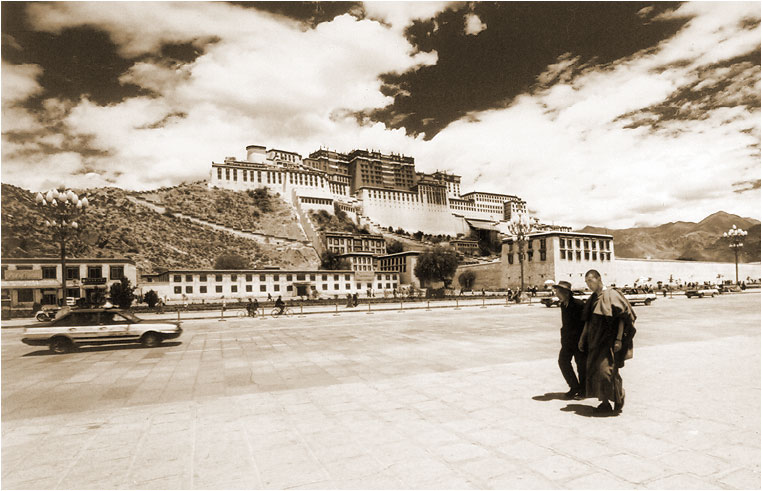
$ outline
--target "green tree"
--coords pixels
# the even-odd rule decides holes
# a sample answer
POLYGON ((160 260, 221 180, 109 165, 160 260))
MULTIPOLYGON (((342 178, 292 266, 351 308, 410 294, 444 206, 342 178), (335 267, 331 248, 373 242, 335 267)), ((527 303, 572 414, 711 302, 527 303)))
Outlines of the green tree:
POLYGON ((159 298, 157 292, 152 289, 147 292, 144 296, 143 300, 147 304, 149 308, 154 308, 158 302, 159 298))
POLYGON ((338 254, 331 251, 325 250, 321 255, 321 269, 330 270, 342 270, 351 269, 351 265, 346 258, 340 258, 338 254))
POLYGON ((476 273, 472 270, 466 270, 462 272, 458 277, 458 281, 461 286, 461 290, 472 290, 476 277, 476 273))
POLYGON ((135 295, 134 293, 135 287, 133 287, 127 277, 122 277, 119 282, 111 285, 110 290, 111 303, 119 306, 120 308, 125 309, 129 308, 135 299, 135 295))
POLYGON ((448 287, 457 268, 458 264, 458 258, 453 250, 438 246, 420 255, 414 269, 414 273, 419 280, 423 283, 434 281, 442 281, 446 287, 448 287))
POLYGON ((249 269, 250 265, 248 259, 236 254, 222 254, 216 258, 214 265, 214 269, 249 269))
POLYGON ((391 240, 391 241, 387 243, 386 249, 388 254, 392 254, 402 252, 404 251, 404 247, 402 243, 400 241, 396 240, 391 240))

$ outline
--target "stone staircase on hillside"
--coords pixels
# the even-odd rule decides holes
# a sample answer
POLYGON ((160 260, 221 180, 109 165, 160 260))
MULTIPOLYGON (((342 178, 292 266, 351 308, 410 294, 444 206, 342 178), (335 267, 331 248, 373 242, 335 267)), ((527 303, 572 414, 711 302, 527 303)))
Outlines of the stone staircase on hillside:
MULTIPOLYGON (((186 219, 193 222, 207 227, 261 243, 271 245, 276 245, 275 249, 282 252, 287 249, 301 249, 308 248, 314 252, 317 260, 317 253, 312 242, 306 239, 301 240, 280 236, 262 233, 224 224, 195 216, 195 215, 169 210, 175 217, 186 219)), ((138 195, 136 196, 128 196, 129 200, 141 206, 147 207, 158 213, 163 214, 167 212, 167 207, 150 199, 138 195)))

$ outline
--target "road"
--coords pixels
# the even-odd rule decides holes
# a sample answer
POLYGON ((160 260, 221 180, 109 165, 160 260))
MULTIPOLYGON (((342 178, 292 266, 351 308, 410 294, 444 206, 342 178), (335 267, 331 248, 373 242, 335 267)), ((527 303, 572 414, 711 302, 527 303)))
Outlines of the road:
POLYGON ((760 297, 759 293, 700 299, 660 299, 650 306, 639 306, 634 357, 622 371, 628 402, 622 415, 606 418, 591 417, 595 400, 566 401, 559 398, 566 388, 557 366, 559 310, 536 305, 516 305, 367 313, 359 311, 262 320, 186 321, 181 339, 151 350, 134 347, 87 347, 75 353, 59 356, 20 343, 21 329, 2 330, 2 483, 4 488, 117 488, 122 489, 239 488, 760 488, 760 297))

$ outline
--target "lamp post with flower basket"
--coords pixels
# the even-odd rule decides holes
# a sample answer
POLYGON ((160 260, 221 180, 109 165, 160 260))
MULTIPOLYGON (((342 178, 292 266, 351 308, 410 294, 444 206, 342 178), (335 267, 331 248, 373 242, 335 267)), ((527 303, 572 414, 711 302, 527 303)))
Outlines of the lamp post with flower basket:
POLYGON ((61 188, 49 190, 46 194, 38 193, 35 200, 46 219, 45 223, 52 231, 53 238, 60 246, 60 253, 62 277, 61 284, 61 299, 65 306, 67 295, 66 282, 67 278, 66 263, 66 244, 74 231, 80 227, 78 220, 89 205, 87 197, 80 198, 73 190, 61 188))
POLYGON ((730 242, 729 247, 734 250, 735 260, 735 267, 736 285, 740 284, 739 283, 738 278, 738 259, 739 251, 743 246, 743 238, 747 236, 748 232, 738 228, 734 224, 731 229, 727 232, 723 233, 723 239, 729 239, 730 242))
POLYGON ((524 245, 527 239, 527 235, 532 231, 532 227, 528 219, 525 215, 521 215, 516 219, 508 224, 508 234, 511 238, 512 242, 517 244, 518 252, 518 256, 520 267, 520 291, 519 295, 523 294, 524 288, 524 245))

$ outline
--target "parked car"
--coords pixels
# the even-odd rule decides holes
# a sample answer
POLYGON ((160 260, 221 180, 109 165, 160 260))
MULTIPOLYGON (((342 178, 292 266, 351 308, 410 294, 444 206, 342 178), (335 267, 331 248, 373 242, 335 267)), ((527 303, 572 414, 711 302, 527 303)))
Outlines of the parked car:
MULTIPOLYGON (((540 298, 540 303, 544 304, 547 308, 559 306, 559 298, 554 295, 551 297, 540 298)), ((573 290, 574 297, 579 299, 585 302, 590 296, 592 292, 582 290, 573 290)))
POLYGON ((56 315, 54 319, 39 326, 26 328, 22 340, 26 344, 34 346, 47 346, 55 353, 66 353, 81 345, 89 345, 139 343, 146 347, 154 347, 160 345, 164 340, 178 338, 182 332, 179 322, 164 322, 156 323, 144 321, 128 311, 109 308, 75 309, 64 307, 56 315))
POLYGON ((59 307, 46 305, 47 306, 42 306, 40 310, 34 315, 36 319, 41 322, 49 321, 53 320, 55 316, 60 309, 59 307))
POLYGON ((715 297, 714 296, 719 294, 719 292, 716 288, 712 287, 703 287, 705 288, 690 289, 685 292, 686 297, 689 298, 695 297, 700 298, 707 296, 715 297))
POLYGON ((640 291, 636 289, 623 289, 622 292, 631 305, 636 305, 640 303, 645 305, 649 305, 658 298, 655 293, 648 293, 640 291))

